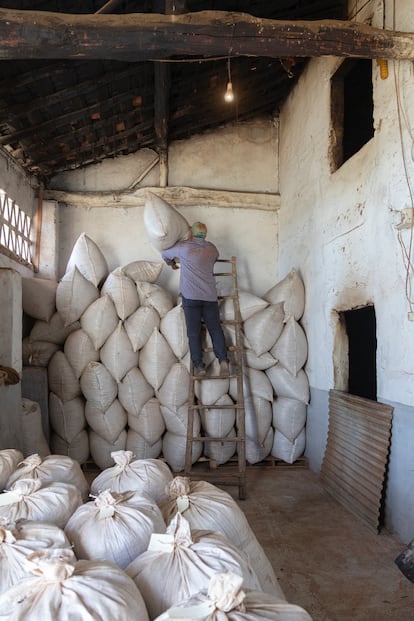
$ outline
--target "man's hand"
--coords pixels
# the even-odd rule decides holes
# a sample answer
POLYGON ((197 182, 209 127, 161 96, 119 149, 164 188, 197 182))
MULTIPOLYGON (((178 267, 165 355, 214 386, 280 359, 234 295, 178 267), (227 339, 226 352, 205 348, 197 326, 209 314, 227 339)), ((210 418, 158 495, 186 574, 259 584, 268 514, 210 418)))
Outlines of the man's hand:
POLYGON ((176 263, 175 259, 170 259, 166 260, 167 265, 168 265, 174 270, 175 270, 179 269, 179 265, 176 263))

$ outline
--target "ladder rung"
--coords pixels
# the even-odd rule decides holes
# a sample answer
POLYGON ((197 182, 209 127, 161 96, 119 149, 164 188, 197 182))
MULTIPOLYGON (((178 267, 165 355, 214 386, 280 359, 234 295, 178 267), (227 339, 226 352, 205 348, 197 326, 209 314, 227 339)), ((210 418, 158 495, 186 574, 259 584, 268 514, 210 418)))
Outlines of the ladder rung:
POLYGON ((231 410, 232 409, 245 409, 245 408, 244 404, 235 403, 233 404, 214 405, 194 404, 188 405, 188 409, 197 410, 212 410, 227 409, 231 410))
POLYGON ((236 437, 228 438, 218 437, 203 436, 199 437, 194 437, 191 439, 195 442, 212 442, 229 443, 233 442, 240 443, 245 442, 245 438, 241 437, 236 437))
MULTIPOLYGON (((235 351, 244 351, 244 348, 236 345, 229 345, 228 347, 227 345, 227 350, 232 352, 235 351)), ((204 347, 203 350, 203 352, 207 353, 208 352, 213 352, 213 348, 211 347, 204 347)))

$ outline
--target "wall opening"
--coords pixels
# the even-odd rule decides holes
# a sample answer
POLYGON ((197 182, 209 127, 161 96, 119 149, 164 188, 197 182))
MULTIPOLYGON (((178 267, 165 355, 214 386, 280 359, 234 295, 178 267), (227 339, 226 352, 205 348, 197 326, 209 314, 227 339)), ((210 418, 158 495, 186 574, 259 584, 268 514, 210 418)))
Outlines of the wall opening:
POLYGON ((376 319, 374 306, 367 306, 362 308, 342 312, 348 339, 348 392, 354 395, 372 400, 377 400, 377 379, 376 356, 377 343, 376 336, 376 319))
POLYGON ((334 171, 361 149, 374 135, 372 65, 371 59, 346 59, 331 79, 331 150, 332 156, 331 169, 334 171))

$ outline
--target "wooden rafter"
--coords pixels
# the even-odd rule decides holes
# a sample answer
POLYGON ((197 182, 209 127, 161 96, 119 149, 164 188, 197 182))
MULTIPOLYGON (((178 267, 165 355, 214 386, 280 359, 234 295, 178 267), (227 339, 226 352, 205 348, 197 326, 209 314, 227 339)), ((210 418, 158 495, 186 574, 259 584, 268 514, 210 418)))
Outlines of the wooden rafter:
POLYGON ((348 57, 396 59, 414 59, 414 33, 385 30, 354 22, 334 20, 308 21, 281 21, 254 17, 247 14, 218 11, 205 11, 180 15, 142 14, 114 15, 73 15, 35 11, 24 11, 0 9, 0 59, 43 59, 47 58, 86 59, 99 58, 136 61, 165 59, 173 55, 211 56, 232 54, 274 57, 312 57, 328 55, 348 57))

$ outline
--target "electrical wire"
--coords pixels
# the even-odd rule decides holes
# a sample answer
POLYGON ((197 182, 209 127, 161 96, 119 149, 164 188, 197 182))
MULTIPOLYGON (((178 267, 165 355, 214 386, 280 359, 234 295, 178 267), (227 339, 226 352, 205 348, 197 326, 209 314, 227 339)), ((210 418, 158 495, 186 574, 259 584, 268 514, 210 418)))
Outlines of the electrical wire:
MULTIPOLYGON (((408 132, 411 143, 411 147, 410 152, 413 153, 414 141, 414 135, 412 130, 405 110, 402 101, 400 89, 400 63, 393 62, 394 85, 397 107, 397 114, 404 173, 410 199, 411 207, 413 216, 411 222, 408 243, 405 243, 401 230, 398 233, 398 239, 401 249, 405 271, 405 295, 411 311, 414 311, 414 299, 412 293, 412 279, 414 279, 413 251, 414 241, 414 195, 409 173, 409 167, 405 151, 403 125, 408 132)), ((393 13, 393 29, 395 29, 395 2, 394 0, 393 13)), ((411 154, 411 160, 413 159, 411 154)))

